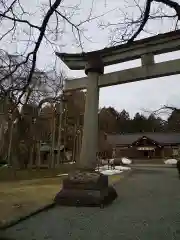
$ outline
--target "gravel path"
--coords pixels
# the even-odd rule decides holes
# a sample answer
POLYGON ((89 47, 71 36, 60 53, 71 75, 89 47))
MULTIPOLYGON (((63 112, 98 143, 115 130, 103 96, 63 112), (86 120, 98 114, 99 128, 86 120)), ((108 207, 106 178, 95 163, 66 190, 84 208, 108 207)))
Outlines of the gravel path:
POLYGON ((61 239, 68 240, 101 240, 99 239, 108 240, 134 240, 138 239, 147 240, 167 240, 173 240, 180 239, 180 193, 179 189, 180 181, 177 177, 176 169, 146 168, 134 170, 132 174, 126 179, 116 185, 116 188, 119 195, 118 199, 110 206, 104 209, 96 208, 57 207, 46 212, 41 213, 5 231, 5 235, 13 238, 17 240, 39 240, 46 239, 57 240, 61 239))

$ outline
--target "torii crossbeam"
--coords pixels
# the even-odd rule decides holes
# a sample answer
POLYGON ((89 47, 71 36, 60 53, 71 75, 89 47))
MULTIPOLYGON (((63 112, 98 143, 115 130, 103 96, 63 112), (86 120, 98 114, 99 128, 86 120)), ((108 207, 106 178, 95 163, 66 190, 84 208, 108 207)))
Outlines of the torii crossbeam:
MULTIPOLYGON (((159 54, 168 53, 174 51, 180 50, 180 30, 175 31, 140 40, 136 41, 131 44, 125 44, 118 46, 103 49, 95 52, 102 57, 105 66, 124 62, 132 60, 141 59, 142 66, 129 69, 106 74, 99 77, 98 86, 103 87, 132 82, 154 78, 167 76, 176 74, 180 74, 180 59, 168 61, 166 61, 159 63, 154 63, 154 56, 159 54)), ((75 70, 83 70, 86 62, 85 58, 89 53, 78 54, 56 53, 58 57, 60 57, 70 69, 75 70)), ((80 78, 71 80, 66 80, 65 87, 65 91, 79 89, 83 89, 87 88, 87 77, 80 78)))

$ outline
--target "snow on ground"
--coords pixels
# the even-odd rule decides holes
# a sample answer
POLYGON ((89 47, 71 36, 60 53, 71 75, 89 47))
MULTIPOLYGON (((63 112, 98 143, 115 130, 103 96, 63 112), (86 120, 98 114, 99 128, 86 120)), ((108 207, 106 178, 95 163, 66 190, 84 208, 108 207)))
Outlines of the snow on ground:
MULTIPOLYGON (((130 170, 131 169, 130 167, 120 166, 115 166, 115 169, 108 169, 108 165, 104 165, 104 166, 99 167, 99 170, 98 168, 94 171, 99 171, 101 173, 105 175, 112 175, 122 173, 124 171, 130 170)), ((63 174, 58 174, 57 177, 66 176, 69 174, 65 173, 63 174)))
POLYGON ((124 164, 128 164, 127 165, 132 163, 132 160, 131 160, 127 158, 123 157, 122 160, 123 165, 124 164))
POLYGON ((97 168, 96 171, 98 171, 105 175, 112 175, 122 173, 123 171, 130 170, 130 169, 129 167, 119 166, 115 166, 115 169, 108 169, 108 165, 104 165, 104 166, 99 167, 99 171, 97 168))
POLYGON ((65 174, 60 174, 56 175, 57 177, 66 176, 69 174, 67 173, 63 173, 65 174))
POLYGON ((5 165, 1 165, 0 168, 8 168, 8 164, 3 164, 5 165))
MULTIPOLYGON (((110 170, 106 170, 100 171, 102 174, 110 176, 108 175, 111 175, 118 174, 122 172, 124 172, 116 169, 112 170, 108 169, 110 170)), ((97 171, 97 170, 96 169, 96 171, 97 171)))
POLYGON ((167 160, 163 162, 166 164, 172 165, 177 163, 177 160, 175 159, 167 159, 167 160))
POLYGON ((114 168, 121 170, 121 171, 130 170, 132 168, 128 167, 122 166, 117 166, 114 168))
POLYGON ((66 162, 62 164, 75 164, 75 162, 71 161, 73 162, 66 162))

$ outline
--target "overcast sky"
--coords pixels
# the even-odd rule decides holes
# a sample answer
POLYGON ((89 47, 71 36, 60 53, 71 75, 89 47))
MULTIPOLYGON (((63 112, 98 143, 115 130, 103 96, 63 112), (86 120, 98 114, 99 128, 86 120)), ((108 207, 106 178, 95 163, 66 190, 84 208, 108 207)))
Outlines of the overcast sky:
MULTIPOLYGON (((111 106, 120 111, 125 108, 133 116, 135 113, 144 109, 153 110, 160 108, 164 104, 174 105, 180 108, 180 86, 179 75, 167 77, 120 85, 100 89, 100 107, 107 106, 111 106)), ((73 0, 64 0, 63 7, 60 9, 68 14, 72 11, 70 7, 76 3, 79 3, 79 10, 76 10, 72 20, 73 22, 77 23, 86 19, 90 12, 92 5, 92 17, 100 15, 109 12, 102 17, 98 18, 93 21, 86 23, 82 26, 86 31, 84 33, 88 40, 82 37, 84 51, 88 51, 100 49, 107 46, 109 44, 109 40, 116 27, 106 28, 102 30, 97 26, 101 23, 116 23, 123 20, 124 14, 128 14, 129 17, 134 17, 139 16, 140 12, 136 6, 134 0, 94 0, 96 1, 89 0, 85 1, 73 0)), ((75 43, 74 37, 71 26, 61 23, 62 27, 66 31, 56 39, 56 45, 55 50, 66 52, 80 52, 81 50, 75 43)), ((168 31, 174 29, 174 22, 167 19, 163 21, 150 21, 146 27, 146 32, 141 34, 138 38, 141 38, 168 31)), ((41 47, 38 56, 37 67, 41 69, 47 69, 54 64, 55 56, 52 47, 44 42, 41 47)), ((42 4, 49 3, 49 0, 36 0, 30 1, 22 0, 23 3, 27 11, 32 12, 34 15, 28 18, 34 23, 37 24, 42 21, 42 4)), ((138 66, 141 62, 137 60, 125 63, 107 67, 105 69, 105 73, 138 66)), ((23 51, 23 47, 25 48, 25 42, 20 44, 15 39, 13 43, 9 44, 7 40, 2 47, 12 53, 18 53, 23 51)), ((59 72, 62 68, 68 77, 73 78, 85 76, 83 71, 70 71, 59 59, 59 72)), ((168 60, 180 57, 180 53, 176 52, 164 56, 156 57, 155 60, 158 61, 168 60)), ((173 14, 174 12, 168 8, 164 8, 165 13, 173 14)), ((19 33, 19 39, 25 37, 22 29, 19 33)), ((154 4, 151 12, 156 11, 158 5, 154 4)), ((49 25, 54 26, 55 17, 54 19, 53 17, 49 25)), ((143 6, 146 0, 141 0, 140 2, 143 6)), ((115 34, 116 36, 121 35, 121 31, 115 34)))

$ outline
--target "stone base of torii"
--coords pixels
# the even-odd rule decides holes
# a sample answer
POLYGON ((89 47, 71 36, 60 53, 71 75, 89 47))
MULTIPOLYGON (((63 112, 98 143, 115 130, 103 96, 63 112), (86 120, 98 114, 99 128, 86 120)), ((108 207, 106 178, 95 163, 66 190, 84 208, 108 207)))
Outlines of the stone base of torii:
POLYGON ((117 194, 114 188, 113 187, 108 185, 108 176, 92 171, 93 172, 87 171, 78 171, 68 175, 68 177, 63 181, 63 185, 62 189, 55 197, 55 203, 59 205, 74 206, 98 206, 103 207, 109 204, 114 200, 117 198, 117 194))
POLYGON ((117 198, 117 194, 114 188, 108 184, 108 177, 100 173, 95 171, 97 163, 96 157, 98 142, 98 117, 99 97, 99 93, 98 80, 100 75, 104 73, 104 66, 102 60, 98 54, 94 53, 89 53, 86 57, 87 63, 85 67, 85 72, 88 77, 88 81, 86 99, 85 105, 84 122, 82 145, 80 157, 78 164, 78 170, 70 173, 66 179, 64 179, 62 188, 60 192, 56 195, 54 200, 56 204, 60 205, 83 206, 99 206, 101 207, 111 203, 111 202, 117 198))

